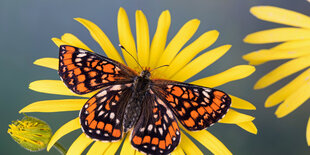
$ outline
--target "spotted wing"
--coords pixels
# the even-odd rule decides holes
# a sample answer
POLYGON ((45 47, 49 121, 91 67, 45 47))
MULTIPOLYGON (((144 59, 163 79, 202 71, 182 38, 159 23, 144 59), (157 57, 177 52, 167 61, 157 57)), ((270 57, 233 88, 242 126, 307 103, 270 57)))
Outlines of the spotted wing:
POLYGON ((82 128, 83 132, 88 136, 93 139, 104 141, 113 141, 120 140, 123 134, 123 130, 122 126, 123 114, 125 109, 124 105, 126 105, 132 94, 131 88, 132 84, 130 83, 128 84, 124 84, 114 85, 106 87, 89 99, 83 107, 80 112, 80 121, 82 128))
POLYGON ((186 129, 191 130, 199 130, 204 129, 219 121, 227 112, 231 104, 231 100, 229 96, 225 93, 219 90, 211 88, 204 87, 183 83, 171 81, 159 80, 153 80, 154 84, 153 88, 156 93, 164 94, 167 106, 172 110, 180 122, 186 129))
POLYGON ((134 128, 131 137, 131 143, 133 147, 147 154, 168 154, 172 152, 176 147, 179 143, 180 139, 180 130, 172 112, 169 108, 168 109, 162 100, 151 93, 147 94, 143 103, 143 107, 142 112, 139 119, 134 128))
POLYGON ((114 84, 125 83, 133 79, 134 76, 136 76, 136 73, 125 66, 115 61, 101 55, 71 46, 65 45, 61 45, 59 53, 59 69, 58 71, 61 78, 69 89, 78 94, 83 94, 88 93, 97 89, 114 84))

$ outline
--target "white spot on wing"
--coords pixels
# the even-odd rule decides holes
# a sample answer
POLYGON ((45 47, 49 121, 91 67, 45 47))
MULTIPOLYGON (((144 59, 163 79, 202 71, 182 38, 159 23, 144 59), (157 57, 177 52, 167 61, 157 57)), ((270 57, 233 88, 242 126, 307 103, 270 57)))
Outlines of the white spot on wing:
POLYGON ((148 131, 151 131, 153 129, 153 125, 151 123, 148 127, 148 131))
POLYGON ((113 112, 111 112, 110 117, 110 119, 114 119, 115 115, 115 113, 113 112))

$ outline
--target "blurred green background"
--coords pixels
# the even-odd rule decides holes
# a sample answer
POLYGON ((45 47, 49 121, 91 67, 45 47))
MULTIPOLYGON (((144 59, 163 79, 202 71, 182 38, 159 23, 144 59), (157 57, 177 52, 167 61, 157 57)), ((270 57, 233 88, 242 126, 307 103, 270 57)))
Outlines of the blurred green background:
MULTIPOLYGON (((92 49, 103 55, 101 48, 91 37, 86 29, 72 18, 79 17, 86 18, 97 24, 107 35, 115 46, 118 46, 117 15, 119 7, 124 7, 127 11, 132 28, 133 34, 135 34, 135 10, 140 9, 145 13, 148 19, 151 38, 155 31, 158 17, 162 11, 169 9, 172 17, 170 30, 168 36, 168 42, 174 36, 184 23, 191 19, 196 18, 202 20, 199 28, 190 43, 204 32, 215 29, 220 32, 220 36, 216 43, 209 49, 226 44, 232 44, 231 50, 215 63, 189 81, 218 73, 233 66, 247 63, 240 56, 257 49, 270 47, 273 45, 252 45, 243 43, 242 39, 248 34, 257 31, 281 26, 281 25, 260 21, 249 13, 250 7, 260 5, 271 5, 294 10, 305 14, 310 15, 310 3, 305 0, 196 0, 192 1, 184 0, 129 0, 125 1, 119 0, 94 0, 90 1, 78 0, 55 0, 51 1, 43 0, 0 0, 0 40, 1 54, 0 59, 1 81, 0 98, 1 108, 0 117, 2 125, 0 127, 0 154, 59 154, 53 149, 49 152, 44 151, 35 153, 28 152, 15 143, 7 133, 8 123, 24 116, 17 112, 30 103, 42 100, 72 98, 35 92, 28 89, 29 83, 36 80, 47 79, 59 79, 56 71, 36 66, 32 64, 35 60, 44 57, 57 57, 58 49, 51 40, 52 37, 59 37, 65 33, 72 33, 78 37, 92 49)), ((232 153, 241 155, 280 154, 310 154, 310 149, 307 145, 305 135, 310 106, 308 101, 291 114, 278 120, 274 114, 275 108, 264 109, 265 98, 272 93, 294 78, 295 74, 265 89, 254 91, 253 86, 258 79, 284 61, 278 61, 268 63, 258 67, 256 72, 250 77, 221 86, 220 89, 249 101, 257 107, 257 111, 241 111, 256 117, 254 122, 258 129, 258 135, 254 135, 244 131, 235 125, 217 124, 207 129, 225 144, 232 153)), ((34 116, 46 121, 50 124, 54 132, 65 123, 78 116, 78 111, 74 112, 44 113, 32 113, 27 115, 34 116)), ((68 148, 81 132, 78 130, 63 137, 60 142, 68 148)), ((202 150, 210 154, 207 150, 202 150)))

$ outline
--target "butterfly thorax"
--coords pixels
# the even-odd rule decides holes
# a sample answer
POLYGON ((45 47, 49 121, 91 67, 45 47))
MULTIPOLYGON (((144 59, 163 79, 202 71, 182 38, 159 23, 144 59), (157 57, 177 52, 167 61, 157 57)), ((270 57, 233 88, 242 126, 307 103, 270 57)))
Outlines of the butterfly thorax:
POLYGON ((126 132, 134 126, 134 125, 137 121, 141 113, 142 108, 143 106, 142 104, 147 92, 150 88, 150 86, 151 80, 149 79, 150 75, 150 74, 149 70, 143 70, 140 75, 135 77, 134 80, 132 90, 132 96, 128 103, 127 103, 124 115, 123 123, 124 125, 124 132, 126 132))

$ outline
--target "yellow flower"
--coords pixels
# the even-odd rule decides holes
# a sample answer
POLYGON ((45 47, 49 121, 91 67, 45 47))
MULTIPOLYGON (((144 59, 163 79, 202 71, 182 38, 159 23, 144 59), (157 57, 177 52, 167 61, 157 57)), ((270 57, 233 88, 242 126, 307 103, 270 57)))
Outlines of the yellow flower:
MULTIPOLYGON (((136 11, 136 44, 132 34, 128 18, 124 9, 120 7, 118 15, 118 23, 119 41, 142 66, 153 68, 163 65, 169 64, 169 67, 163 67, 152 72, 152 77, 174 80, 182 82, 190 78, 214 62, 226 53, 229 49, 231 45, 224 45, 206 52, 195 58, 197 54, 213 44, 216 40, 219 34, 217 30, 208 31, 202 35, 187 47, 182 48, 194 34, 198 28, 200 21, 196 19, 191 20, 184 25, 170 42, 165 46, 171 19, 169 11, 163 11, 159 18, 156 31, 152 42, 150 42, 148 21, 142 11, 136 11)), ((183 128, 181 141, 177 148, 174 150, 173 154, 202 154, 198 147, 191 141, 189 137, 193 137, 213 153, 216 154, 231 154, 231 152, 214 136, 206 130, 195 132, 190 132, 183 128)), ((141 71, 136 62, 131 58, 129 54, 123 51, 124 61, 108 38, 97 25, 85 19, 80 18, 76 18, 76 20, 85 26, 93 37, 106 53, 108 57, 125 64, 139 72, 141 71)), ((23 108, 20 112, 48 112, 71 111, 79 111, 88 99, 63 99, 61 100, 51 100, 35 102, 23 108)), ((229 69, 221 73, 192 82, 194 84, 209 87, 216 87, 232 81, 247 77, 255 71, 255 67, 248 65, 240 65, 229 69)), ((59 80, 39 80, 31 83, 29 88, 38 92, 87 98, 92 97, 94 93, 83 95, 78 95, 73 93, 59 80)), ((130 144, 129 133, 123 139, 117 142, 104 143, 97 141, 93 144, 87 154, 114 154, 119 148, 120 144, 124 141, 123 147, 121 149, 121 154, 130 154, 139 153, 130 144)), ((230 124, 235 124, 249 132, 254 134, 258 133, 256 127, 253 123, 254 117, 230 109, 226 116, 219 122, 230 124)), ((63 136, 73 131, 81 128, 79 118, 75 118, 61 127, 53 136, 48 146, 48 151, 54 143, 63 136)), ((93 51, 73 35, 66 33, 60 39, 56 38, 52 39, 57 46, 64 45, 71 45, 91 51, 93 51)), ((94 141, 87 137, 82 133, 75 141, 68 150, 68 154, 79 154, 83 152, 85 148, 94 141)), ((255 107, 250 103, 237 97, 231 95, 232 101, 232 108, 250 110, 255 110, 255 107)), ((58 70, 58 59, 54 58, 43 58, 34 62, 34 64, 58 70)))
MULTIPOLYGON (((290 59, 287 62, 281 65, 264 76, 255 84, 254 89, 261 89, 269 86, 278 81, 299 71, 303 71, 301 74, 289 83, 268 97, 265 103, 265 107, 271 107, 280 104, 275 113, 278 118, 284 117, 285 116, 292 112, 304 103, 310 96, 310 50, 310 17, 300 13, 293 11, 271 6, 257 6, 251 8, 250 12, 259 19, 276 23, 288 25, 294 27, 284 27, 265 30, 253 33, 245 37, 244 41, 248 43, 256 44, 273 43, 284 42, 270 49, 263 49, 244 55, 243 58, 253 65, 259 65, 272 60, 290 59)), ((307 142, 310 147, 310 118, 307 128, 307 142)))

